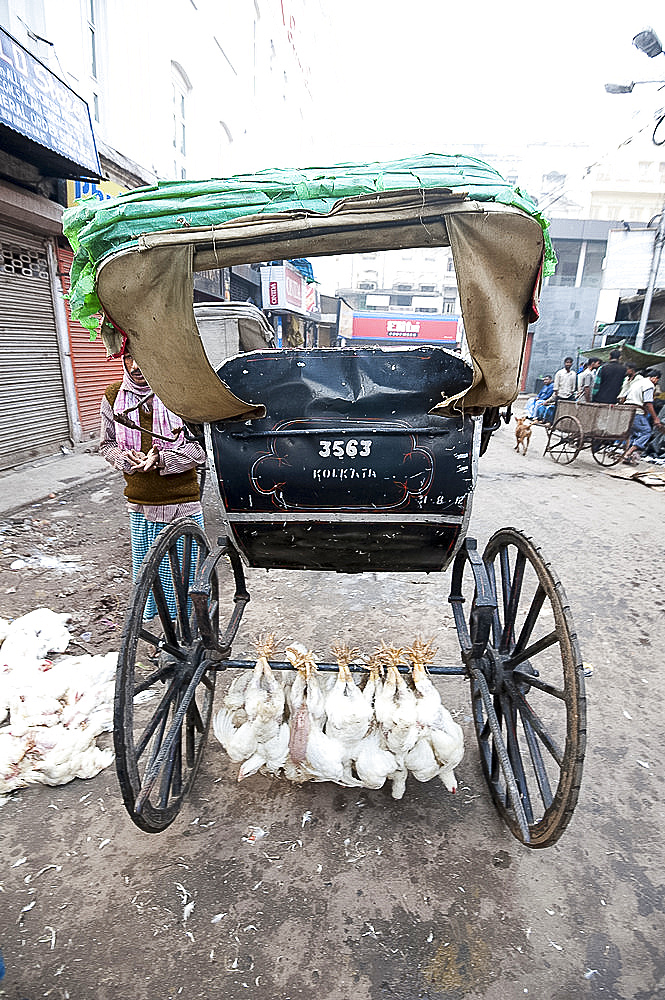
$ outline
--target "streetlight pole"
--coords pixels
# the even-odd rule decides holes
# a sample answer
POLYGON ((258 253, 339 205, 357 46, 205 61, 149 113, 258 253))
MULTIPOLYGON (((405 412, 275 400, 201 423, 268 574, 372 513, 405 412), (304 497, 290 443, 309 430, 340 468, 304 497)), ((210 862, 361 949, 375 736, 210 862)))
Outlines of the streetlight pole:
MULTIPOLYGON (((642 349, 653 296, 665 241, 665 203, 660 213, 658 229, 655 236, 650 271, 634 346, 638 349, 642 349)), ((633 45, 650 58, 655 58, 664 53, 660 40, 652 28, 647 28, 633 37, 633 45)), ((651 83, 658 83, 662 85, 664 81, 635 81, 625 85, 605 84, 606 92, 614 94, 631 93, 636 84, 651 83)))
POLYGON ((642 349, 654 291, 665 241, 665 204, 660 214, 658 228, 655 237, 650 271, 635 342, 635 348, 642 349))

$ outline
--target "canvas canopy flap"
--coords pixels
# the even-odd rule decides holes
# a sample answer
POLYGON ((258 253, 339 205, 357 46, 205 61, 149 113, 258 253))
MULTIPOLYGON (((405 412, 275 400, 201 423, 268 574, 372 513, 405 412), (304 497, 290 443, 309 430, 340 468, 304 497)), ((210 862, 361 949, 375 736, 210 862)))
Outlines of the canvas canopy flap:
POLYGON ((483 211, 473 214, 450 214, 447 222, 456 273, 467 342, 474 366, 474 382, 463 398, 464 408, 481 408, 507 405, 517 397, 519 377, 529 320, 533 319, 532 310, 538 298, 543 248, 542 231, 534 220, 522 213, 511 212, 508 219, 501 213, 483 211))
POLYGON ((264 416, 263 408, 250 405, 237 398, 219 378, 209 362, 198 330, 193 309, 192 246, 156 248, 148 253, 128 252, 108 258, 100 269, 98 277, 99 292, 110 316, 126 332, 128 349, 139 364, 151 388, 170 410, 191 423, 236 418, 264 416))
POLYGON ((97 293, 106 312, 127 335, 130 350, 139 362, 150 385, 169 408, 192 423, 256 415, 250 406, 237 398, 219 379, 206 358, 193 313, 193 271, 300 255, 314 256, 380 249, 451 245, 455 262, 467 341, 474 364, 474 382, 459 405, 473 409, 507 404, 516 397, 519 370, 529 317, 543 259, 544 238, 540 223, 521 209, 499 204, 461 201, 448 191, 407 191, 349 198, 325 216, 299 211, 236 219, 220 226, 155 233, 139 237, 138 247, 105 258, 97 272, 97 293))

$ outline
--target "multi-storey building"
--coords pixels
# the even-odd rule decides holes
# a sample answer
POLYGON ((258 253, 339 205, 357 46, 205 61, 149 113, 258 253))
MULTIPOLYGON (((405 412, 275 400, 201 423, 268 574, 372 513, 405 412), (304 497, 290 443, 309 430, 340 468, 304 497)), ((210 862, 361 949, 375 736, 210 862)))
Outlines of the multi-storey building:
MULTIPOLYGON (((313 100, 306 47, 317 38, 313 26, 322 20, 318 2, 260 0, 239 4, 214 0, 177 0, 167 5, 155 0, 0 0, 0 244, 3 254, 0 295, 0 334, 3 340, 0 379, 0 468, 82 442, 96 434, 100 388, 117 374, 118 364, 107 364, 101 346, 89 343, 87 332, 70 321, 65 298, 71 253, 62 235, 62 208, 87 195, 103 199, 147 183, 225 175, 293 161, 293 147, 306 157, 312 140, 313 100), (35 411, 35 379, 45 403, 35 411)), ((218 272, 197 276, 200 297, 215 299, 233 291, 233 275, 222 288, 218 272)))

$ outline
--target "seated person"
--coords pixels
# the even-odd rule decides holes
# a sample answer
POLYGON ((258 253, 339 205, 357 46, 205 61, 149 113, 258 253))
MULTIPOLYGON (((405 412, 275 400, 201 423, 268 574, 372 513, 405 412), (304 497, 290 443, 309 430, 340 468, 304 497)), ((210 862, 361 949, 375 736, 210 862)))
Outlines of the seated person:
POLYGON ((528 417, 532 419, 540 419, 535 415, 540 404, 546 402, 552 395, 554 390, 552 377, 549 375, 543 376, 543 385, 537 396, 527 402, 525 408, 525 412, 528 417))

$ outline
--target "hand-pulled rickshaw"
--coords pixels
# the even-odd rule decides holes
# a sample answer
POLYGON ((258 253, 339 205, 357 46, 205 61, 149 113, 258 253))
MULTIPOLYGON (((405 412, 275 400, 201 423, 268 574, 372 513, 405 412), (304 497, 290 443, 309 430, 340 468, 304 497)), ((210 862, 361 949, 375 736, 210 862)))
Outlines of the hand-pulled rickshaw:
POLYGON ((203 183, 162 183, 101 204, 85 202, 67 214, 65 230, 76 252, 72 274, 72 305, 83 319, 102 308, 111 340, 122 331, 154 392, 193 428, 204 428, 208 457, 224 505, 226 535, 213 541, 191 520, 180 520, 162 530, 137 577, 123 631, 115 707, 115 747, 122 798, 133 821, 149 833, 164 829, 176 817, 199 766, 211 719, 216 673, 231 668, 250 669, 255 662, 233 659, 233 643, 249 596, 244 567, 329 571, 335 573, 442 571, 452 565, 450 600, 461 651, 459 664, 430 666, 430 674, 467 677, 482 768, 497 809, 517 839, 532 847, 546 847, 559 839, 577 804, 585 746, 585 693, 580 651, 563 587, 535 544, 515 527, 498 529, 481 553, 467 533, 478 463, 504 407, 514 401, 528 323, 536 317, 541 278, 553 264, 546 226, 532 202, 481 161, 455 156, 432 155, 387 164, 341 165, 328 170, 272 171, 203 183), (439 347, 252 350, 211 366, 193 315, 194 272, 277 259, 402 248, 451 246, 458 281, 469 357, 439 347), (170 617, 160 576, 166 565, 178 600, 176 620, 170 617), (144 609, 152 593, 158 617, 145 622, 144 609))

